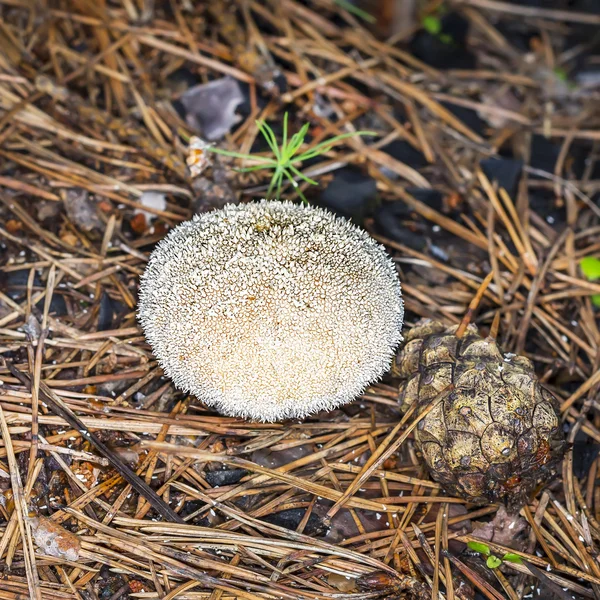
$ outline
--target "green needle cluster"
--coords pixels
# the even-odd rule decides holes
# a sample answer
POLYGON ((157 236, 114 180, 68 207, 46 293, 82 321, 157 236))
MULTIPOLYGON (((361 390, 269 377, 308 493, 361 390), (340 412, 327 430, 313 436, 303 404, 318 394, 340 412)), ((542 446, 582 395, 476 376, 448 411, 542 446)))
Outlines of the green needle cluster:
POLYGON ((280 146, 273 130, 264 120, 257 120, 256 125, 266 141, 272 153, 272 157, 267 157, 230 151, 215 147, 207 148, 212 152, 223 155, 246 160, 258 163, 252 166, 239 169, 240 173, 263 170, 272 170, 273 172, 267 193, 269 199, 274 191, 274 198, 279 199, 284 181, 287 180, 296 190, 303 202, 307 203, 305 196, 299 188, 297 179, 312 185, 319 185, 316 181, 303 174, 300 169, 303 162, 328 152, 334 145, 347 138, 359 135, 375 135, 374 132, 367 131, 351 132, 330 138, 303 152, 300 152, 309 128, 309 124, 305 123, 298 132, 288 138, 288 113, 285 112, 283 122, 283 134, 280 146))

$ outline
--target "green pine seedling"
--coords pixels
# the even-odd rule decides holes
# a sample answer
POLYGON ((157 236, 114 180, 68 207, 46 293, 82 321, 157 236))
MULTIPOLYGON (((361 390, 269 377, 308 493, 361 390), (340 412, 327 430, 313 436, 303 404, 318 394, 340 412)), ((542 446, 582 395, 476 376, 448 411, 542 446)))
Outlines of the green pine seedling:
POLYGON ((275 198, 279 199, 285 178, 295 189, 303 202, 307 203, 305 196, 298 187, 297 178, 312 185, 318 185, 318 183, 301 172, 298 167, 305 161, 328 152, 336 144, 344 139, 359 135, 376 135, 375 132, 365 131, 353 132, 336 136, 320 143, 305 152, 299 152, 303 144, 310 125, 306 122, 299 131, 288 139, 288 114, 286 111, 283 122, 283 139, 279 146, 274 131, 264 120, 257 120, 256 125, 268 144, 274 156, 265 157, 239 153, 211 146, 206 150, 219 154, 245 160, 251 160, 258 163, 253 166, 239 169, 240 172, 246 172, 272 169, 273 173, 267 193, 269 198, 275 189, 275 198))

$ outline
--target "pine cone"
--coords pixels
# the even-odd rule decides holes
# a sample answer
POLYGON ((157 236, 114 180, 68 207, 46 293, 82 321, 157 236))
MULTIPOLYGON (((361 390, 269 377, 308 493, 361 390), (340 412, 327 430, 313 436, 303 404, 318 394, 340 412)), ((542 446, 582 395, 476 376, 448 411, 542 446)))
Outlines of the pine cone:
POLYGON ((478 504, 501 500, 514 507, 526 502, 534 490, 552 477, 556 466, 564 455, 566 444, 560 424, 557 399, 539 383, 529 358, 502 353, 495 340, 481 337, 476 327, 470 324, 460 340, 455 334, 457 327, 447 327, 439 322, 428 320, 420 323, 410 331, 393 367, 394 374, 403 380, 400 386, 399 399, 404 411, 417 402, 416 416, 432 402, 438 402, 428 415, 419 422, 414 432, 416 448, 422 455, 433 478, 452 494, 478 504))

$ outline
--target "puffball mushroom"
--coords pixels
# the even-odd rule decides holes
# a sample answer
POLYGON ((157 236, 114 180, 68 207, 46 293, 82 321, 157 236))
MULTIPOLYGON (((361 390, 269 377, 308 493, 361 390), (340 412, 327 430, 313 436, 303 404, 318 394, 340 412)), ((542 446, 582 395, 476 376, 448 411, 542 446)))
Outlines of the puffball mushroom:
POLYGON ((400 339, 404 305, 395 266, 382 247, 361 229, 323 209, 293 203, 264 201, 231 206, 199 215, 173 229, 152 253, 140 287, 139 320, 161 367, 180 389, 194 395, 223 414, 261 421, 301 418, 321 410, 330 410, 353 400, 388 369, 400 339))

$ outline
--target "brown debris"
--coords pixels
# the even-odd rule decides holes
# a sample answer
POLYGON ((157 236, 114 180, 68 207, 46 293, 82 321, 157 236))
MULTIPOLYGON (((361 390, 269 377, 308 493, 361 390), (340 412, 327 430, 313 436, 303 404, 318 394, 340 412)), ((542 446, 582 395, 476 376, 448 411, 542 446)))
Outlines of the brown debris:
POLYGON ((37 546, 44 554, 73 562, 78 560, 80 553, 81 543, 78 536, 68 531, 63 527, 54 521, 43 516, 38 516, 29 520, 31 526, 33 538, 37 546))

